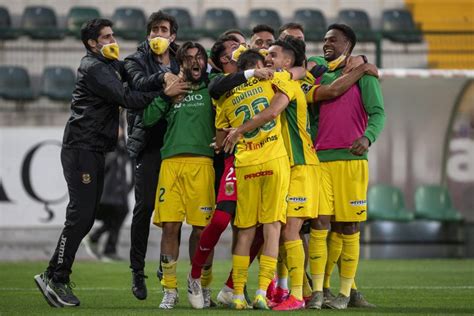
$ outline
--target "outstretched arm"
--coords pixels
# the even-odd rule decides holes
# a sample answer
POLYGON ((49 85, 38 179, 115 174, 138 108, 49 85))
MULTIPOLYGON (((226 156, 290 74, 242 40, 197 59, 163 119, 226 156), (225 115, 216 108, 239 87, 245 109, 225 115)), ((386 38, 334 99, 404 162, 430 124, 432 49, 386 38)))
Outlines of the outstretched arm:
POLYGON ((364 75, 367 74, 378 77, 378 70, 375 65, 371 64, 362 64, 357 67, 350 72, 344 75, 337 79, 329 85, 322 85, 317 88, 314 92, 314 101, 320 101, 332 99, 338 97, 344 93, 353 85, 364 75))

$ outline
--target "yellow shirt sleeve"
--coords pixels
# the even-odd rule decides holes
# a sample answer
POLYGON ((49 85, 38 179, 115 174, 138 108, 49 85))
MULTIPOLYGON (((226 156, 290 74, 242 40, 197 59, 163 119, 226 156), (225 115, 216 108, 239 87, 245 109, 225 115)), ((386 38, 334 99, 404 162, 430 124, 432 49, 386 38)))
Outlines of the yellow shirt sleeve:
POLYGON ((319 85, 314 85, 305 93, 307 104, 314 103, 316 102, 316 97, 317 89, 321 86, 319 85))
POLYGON ((290 100, 294 99, 295 95, 295 93, 290 80, 291 76, 287 71, 283 71, 285 72, 275 72, 274 75, 273 79, 271 80, 272 86, 286 95, 289 99, 290 100))
POLYGON ((230 126, 229 122, 225 114, 222 104, 215 102, 216 113, 215 122, 215 128, 217 129, 221 129, 226 128, 230 126))

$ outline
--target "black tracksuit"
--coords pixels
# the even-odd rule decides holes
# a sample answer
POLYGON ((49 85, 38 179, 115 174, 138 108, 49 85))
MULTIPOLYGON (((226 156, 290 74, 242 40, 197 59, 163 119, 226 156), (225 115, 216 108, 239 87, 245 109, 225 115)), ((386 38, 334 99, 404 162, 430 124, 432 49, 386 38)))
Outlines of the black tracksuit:
MULTIPOLYGON (((157 184, 161 163, 160 150, 163 144, 163 139, 167 125, 164 119, 160 120, 154 127, 145 129, 142 122, 142 111, 128 111, 127 119, 128 123, 128 139, 127 148, 130 156, 134 159, 135 165, 134 179, 135 183, 135 206, 133 210, 131 229, 130 268, 134 271, 140 271, 144 270, 151 218, 154 208, 157 184)), ((175 74, 179 74, 179 66, 173 56, 169 68, 156 61, 147 41, 139 45, 137 52, 125 58, 125 68, 127 72, 129 86, 138 91, 163 91, 164 74, 170 71, 175 74)))
POLYGON ((93 224, 97 207, 101 197, 104 179, 104 153, 114 150, 117 142, 119 118, 119 107, 141 109, 147 106, 160 93, 156 92, 143 93, 132 91, 122 85, 122 77, 125 73, 122 62, 109 60, 100 55, 88 51, 82 59, 77 73, 76 86, 72 96, 71 114, 65 129, 61 154, 61 161, 70 199, 67 207, 65 224, 59 238, 57 246, 47 269, 48 276, 52 278, 54 282, 68 283, 76 253, 81 241, 91 228, 93 224))

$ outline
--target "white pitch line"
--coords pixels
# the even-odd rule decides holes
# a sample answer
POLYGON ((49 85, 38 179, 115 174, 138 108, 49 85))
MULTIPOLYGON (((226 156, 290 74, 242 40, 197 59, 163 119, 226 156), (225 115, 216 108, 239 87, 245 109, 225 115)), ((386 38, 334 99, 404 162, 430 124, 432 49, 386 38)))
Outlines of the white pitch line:
MULTIPOLYGON (((367 286, 361 287, 361 290, 414 290, 474 290, 474 286, 469 285, 467 286, 392 286, 394 287, 386 286, 385 287, 379 286, 367 286)), ((128 291, 131 289, 129 288, 102 287, 88 288, 81 288, 77 287, 76 290, 83 291, 128 291)), ((23 292, 35 292, 39 290, 36 288, 4 288, 0 287, 0 291, 5 292, 16 292, 14 291, 23 292)))

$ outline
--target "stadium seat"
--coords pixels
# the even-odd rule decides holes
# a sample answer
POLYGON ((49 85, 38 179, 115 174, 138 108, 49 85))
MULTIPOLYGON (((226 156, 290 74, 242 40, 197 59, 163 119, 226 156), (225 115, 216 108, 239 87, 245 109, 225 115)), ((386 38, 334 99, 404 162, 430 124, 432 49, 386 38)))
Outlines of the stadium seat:
POLYGON ((0 7, 0 40, 4 40, 15 39, 19 37, 22 33, 20 29, 15 29, 12 27, 11 18, 8 9, 4 7, 0 7))
POLYGON ((216 38, 220 36, 225 30, 231 29, 238 28, 237 20, 232 10, 226 9, 219 9, 213 8, 215 9, 209 9, 205 12, 204 21, 204 28, 207 35, 212 38, 216 38))
POLYGON ((249 20, 248 24, 250 29, 254 28, 257 24, 265 24, 270 26, 277 32, 279 28, 280 28, 282 24, 281 19, 277 11, 270 9, 252 9, 249 13, 249 20))
POLYGON ((326 20, 323 14, 320 10, 308 9, 300 9, 295 11, 293 19, 294 22, 299 23, 304 27, 305 31, 305 40, 310 41, 322 41, 326 32, 327 25, 326 24, 326 20))
POLYGON ((44 69, 41 81, 41 87, 40 94, 49 98, 53 100, 60 101, 70 101, 72 97, 72 93, 74 89, 75 85, 75 77, 74 73, 71 68, 63 67, 48 67, 44 69))
POLYGON ((364 11, 360 10, 348 9, 343 10, 339 11, 337 23, 341 23, 349 25, 353 29, 356 34, 358 42, 374 42, 376 39, 375 33, 372 31, 370 21, 368 14, 364 11))
POLYGON ((200 30, 193 28, 192 18, 188 10, 184 8, 166 8, 162 10, 176 18, 179 26, 177 39, 182 40, 197 40, 202 35, 200 30))
POLYGON ((21 22, 21 26, 24 32, 33 39, 48 40, 62 39, 65 35, 65 31, 58 28, 57 18, 54 10, 48 7, 40 6, 29 6, 24 9, 21 22))
POLYGON ((137 8, 126 7, 122 7, 116 9, 112 17, 112 21, 114 22, 114 32, 120 37, 127 40, 133 40, 140 41, 145 40, 146 36, 146 18, 144 13, 141 9, 137 8))
POLYGON ((83 24, 89 20, 100 17, 100 13, 98 9, 94 7, 84 7, 76 6, 71 8, 67 16, 67 29, 69 34, 75 36, 76 38, 80 38, 80 31, 83 24))
POLYGON ((414 217, 413 213, 408 212, 405 208, 405 202, 401 190, 395 187, 387 185, 375 185, 368 190, 368 218, 371 220, 381 220, 403 222, 411 221, 414 217))
POLYGON ((26 69, 22 67, 16 66, 0 66, 0 97, 1 97, 7 100, 16 100, 21 101, 30 100, 34 99, 34 95, 33 91, 31 87, 30 78, 26 69))
POLYGON ((449 191, 445 187, 437 185, 425 185, 418 187, 415 193, 415 216, 418 218, 450 222, 463 220, 461 214, 453 207, 449 191))
POLYGON ((413 18, 410 12, 406 10, 393 9, 383 11, 382 18, 382 24, 383 36, 388 39, 394 42, 405 43, 420 43, 422 40, 421 32, 416 28, 414 23, 413 18))

